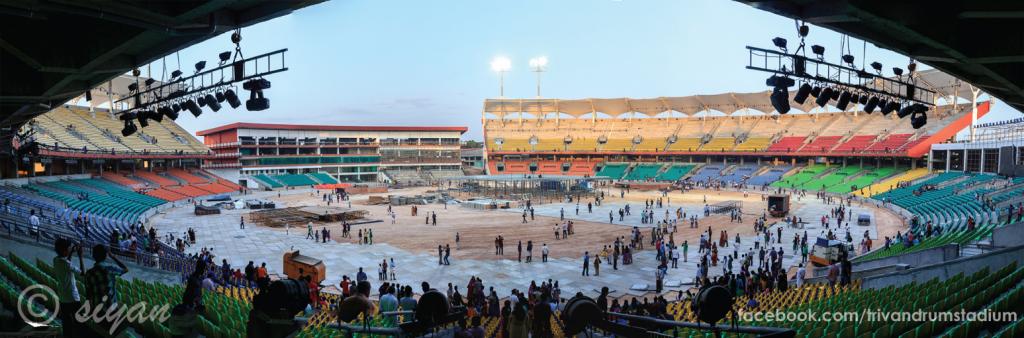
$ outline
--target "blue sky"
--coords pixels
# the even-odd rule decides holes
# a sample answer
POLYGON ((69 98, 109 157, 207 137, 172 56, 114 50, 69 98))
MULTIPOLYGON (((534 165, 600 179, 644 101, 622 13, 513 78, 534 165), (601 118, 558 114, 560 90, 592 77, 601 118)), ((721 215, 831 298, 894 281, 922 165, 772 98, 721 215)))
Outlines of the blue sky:
MULTIPOLYGON (((792 20, 728 0, 560 0, 476 1, 464 0, 420 1, 355 0, 327 2, 243 29, 243 52, 249 56, 286 47, 289 71, 269 77, 274 86, 265 93, 271 100, 271 109, 257 112, 228 108, 216 113, 206 112, 199 119, 183 113, 177 122, 192 132, 238 121, 249 122, 359 125, 454 125, 470 127, 465 139, 481 139, 480 112, 484 98, 498 97, 499 79, 488 64, 496 55, 511 58, 513 67, 505 76, 505 97, 535 97, 535 74, 529 71, 528 59, 544 55, 551 61, 542 79, 542 96, 560 99, 677 96, 766 90, 764 80, 768 74, 743 69, 747 61, 746 45, 770 48, 772 37, 783 36, 794 46, 797 40, 792 20)), ((228 35, 222 35, 179 52, 183 71, 200 59, 212 63, 219 52, 233 49, 228 35)), ((841 35, 813 25, 807 43, 824 45, 828 60, 838 62, 841 35)), ((881 61, 888 68, 907 65, 908 58, 868 44, 866 61, 881 61)), ((983 122, 1019 117, 1017 111, 1000 102, 983 122)), ((862 43, 854 39, 853 50, 860 64, 862 43)), ((175 54, 166 58, 170 70, 177 67, 175 54)), ((156 74, 160 61, 152 65, 156 74)))

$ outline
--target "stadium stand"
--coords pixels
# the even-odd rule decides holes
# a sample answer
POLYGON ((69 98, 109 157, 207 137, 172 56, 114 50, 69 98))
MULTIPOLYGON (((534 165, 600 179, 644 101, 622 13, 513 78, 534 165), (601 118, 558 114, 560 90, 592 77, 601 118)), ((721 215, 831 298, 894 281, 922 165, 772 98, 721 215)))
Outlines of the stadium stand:
POLYGON ((791 136, 789 137, 784 137, 780 139, 766 148, 766 151, 775 152, 794 152, 801 148, 803 144, 807 138, 806 136, 791 136))
POLYGON ((840 136, 818 136, 809 143, 805 145, 798 150, 801 152, 827 152, 831 150, 838 142, 842 137, 840 136))
POLYGON ((724 163, 710 163, 702 167, 694 174, 688 179, 691 181, 699 181, 718 180, 721 176, 721 171, 726 168, 724 163))
POLYGON ((808 166, 803 168, 796 173, 790 176, 784 178, 771 184, 771 186, 785 188, 796 188, 819 176, 829 168, 825 165, 815 164, 817 165, 808 166))
POLYGON ((732 151, 735 145, 735 138, 729 137, 715 137, 701 147, 701 150, 706 151, 732 151))
POLYGON ((723 175, 719 178, 719 181, 727 183, 739 183, 743 182, 752 177, 755 172, 757 172, 760 167, 761 166, 749 164, 741 165, 735 167, 732 171, 727 174, 723 175))
POLYGON ((764 150, 768 147, 771 142, 771 137, 748 137, 746 140, 736 146, 733 150, 736 151, 760 151, 764 150))
POLYGON ((829 186, 826 190, 827 192, 838 193, 850 193, 861 188, 869 186, 873 183, 881 180, 892 175, 898 171, 897 169, 890 167, 875 168, 865 167, 859 176, 852 174, 849 176, 856 176, 851 178, 844 178, 844 180, 837 184, 829 186))
POLYGON ((779 166, 773 166, 768 168, 759 174, 755 173, 755 176, 747 180, 747 184, 755 186, 762 186, 770 184, 779 180, 789 171, 793 170, 793 166, 784 165, 779 166))
POLYGON ((853 153, 865 150, 877 137, 877 135, 858 135, 851 137, 844 142, 833 149, 834 152, 849 152, 853 153))
POLYGON ((681 179, 691 172, 696 166, 691 164, 671 164, 668 169, 663 172, 657 176, 657 180, 662 181, 677 181, 681 179))
POLYGON ((896 188, 899 183, 904 182, 910 182, 929 175, 927 168, 918 168, 903 172, 896 176, 886 179, 854 192, 854 194, 864 197, 868 197, 872 195, 881 194, 896 188))
POLYGON ((601 176, 608 177, 615 180, 622 178, 626 171, 629 167, 629 164, 625 163, 604 163, 594 176, 601 176))
POLYGON ((656 177, 661 169, 664 165, 659 163, 657 164, 640 163, 632 166, 631 170, 623 178, 623 180, 630 180, 643 181, 650 180, 656 177))

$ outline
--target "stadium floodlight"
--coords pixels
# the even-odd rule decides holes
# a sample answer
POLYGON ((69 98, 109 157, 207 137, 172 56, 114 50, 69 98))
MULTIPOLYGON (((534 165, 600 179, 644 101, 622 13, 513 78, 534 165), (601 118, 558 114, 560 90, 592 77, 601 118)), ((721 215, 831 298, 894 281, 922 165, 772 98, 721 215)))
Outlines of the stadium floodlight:
POLYGON ((232 52, 230 51, 226 51, 221 53, 218 55, 221 63, 222 64, 227 61, 231 58, 232 52))
POLYGON ((867 101, 864 105, 863 109, 866 113, 870 114, 878 107, 879 101, 880 101, 878 97, 872 96, 867 101))
POLYGON ((902 76, 904 70, 898 67, 893 67, 892 69, 893 73, 897 76, 902 76))
POLYGON ((810 93, 812 97, 818 98, 816 97, 820 96, 820 95, 822 88, 818 86, 814 86, 810 93))
POLYGON ((829 87, 826 87, 821 90, 821 92, 816 99, 816 104, 820 107, 824 107, 828 102, 831 98, 833 94, 833 89, 829 87))
POLYGON ((149 126, 149 125, 148 121, 151 115, 151 112, 147 110, 143 110, 136 113, 136 117, 139 123, 139 127, 145 128, 149 126))
POLYGON ((794 94, 793 101, 803 105, 806 101, 806 100, 812 91, 812 86, 807 83, 803 83, 800 87, 795 95, 794 94))
POLYGON ((850 102, 854 104, 855 105, 859 103, 861 99, 860 95, 856 93, 851 93, 850 98, 850 102))
POLYGON ((844 62, 851 65, 854 63, 855 59, 854 55, 846 54, 842 56, 843 63, 844 62))
POLYGON ((898 102, 895 100, 888 100, 886 101, 880 102, 879 107, 882 109, 880 110, 883 115, 887 115, 892 112, 895 111, 899 110, 900 106, 898 102))
POLYGON ((131 135, 135 133, 138 129, 135 125, 135 124, 130 121, 132 120, 125 120, 124 122, 124 126, 121 132, 124 138, 131 135))
MULTIPOLYGON (((926 112, 927 108, 922 105, 923 109, 920 108, 916 111, 915 111, 911 117, 911 124, 914 129, 919 129, 927 124, 927 116, 926 112)), ((919 104, 914 104, 917 105, 919 104)))
POLYGON ((250 111, 261 111, 269 108, 269 99, 265 98, 264 95, 263 90, 271 88, 271 81, 261 78, 257 79, 253 79, 243 83, 243 89, 250 91, 250 97, 246 102, 246 108, 250 111))
POLYGON ((147 87, 152 87, 152 86, 156 81, 156 80, 152 78, 149 78, 144 81, 144 82, 147 87))
POLYGON ((221 106, 216 97, 212 94, 206 94, 205 96, 205 100, 206 104, 212 111, 216 112, 220 110, 221 106))
POLYGON ((188 99, 183 103, 182 107, 188 110, 194 117, 198 117, 202 114, 202 110, 198 105, 195 99, 188 99))
POLYGON ((864 104, 866 104, 869 99, 868 94, 864 93, 859 94, 859 98, 858 102, 863 105, 864 104))
POLYGON ((842 111, 845 111, 849 104, 850 103, 851 95, 849 92, 844 90, 840 94, 836 104, 836 108, 842 111))
POLYGON ((883 66, 882 64, 876 61, 877 62, 873 62, 870 64, 873 69, 878 73, 881 73, 883 66))
POLYGON ((902 108, 897 112, 897 116, 902 119, 910 115, 916 111, 917 107, 913 104, 908 104, 902 108))
POLYGON ((183 73, 179 70, 175 70, 171 72, 171 77, 172 79, 180 77, 182 74, 183 73))
POLYGON ((772 39, 773 44, 785 53, 787 50, 787 40, 784 38, 778 37, 776 37, 772 39))
POLYGON ((788 92, 788 88, 784 87, 774 87, 773 91, 770 97, 771 102, 773 107, 780 114, 787 114, 791 108, 788 100, 789 96, 788 92))
POLYGON ((914 73, 916 70, 916 62, 912 60, 910 60, 912 61, 908 64, 907 69, 909 72, 910 73, 914 73))
POLYGON ((195 64, 195 72, 198 73, 204 69, 206 64, 205 61, 200 61, 195 64))
POLYGON ((233 89, 229 89, 224 92, 224 96, 226 100, 233 109, 234 109, 238 108, 241 104, 240 100, 237 95, 234 91, 233 89))
POLYGON ((172 120, 176 120, 179 116, 177 111, 169 105, 170 106, 163 106, 157 109, 157 116, 161 116, 161 120, 163 116, 164 116, 172 120))
POLYGON ((159 123, 163 121, 163 119, 164 115, 159 110, 153 111, 149 111, 150 115, 150 119, 151 119, 159 123))
POLYGON ((510 70, 511 66, 511 61, 506 57, 501 56, 493 59, 490 63, 491 69, 499 74, 500 97, 504 97, 503 92, 503 79, 504 73, 510 70))
POLYGON ((789 99, 788 87, 795 85, 795 81, 791 78, 775 75, 773 75, 766 80, 766 84, 773 87, 773 91, 770 98, 773 108, 781 114, 786 114, 791 108, 788 101, 789 99))
POLYGON ((813 54, 817 55, 819 59, 823 59, 824 57, 825 47, 818 45, 812 45, 811 49, 813 54))
POLYGON ((222 91, 217 91, 219 92, 216 92, 214 96, 215 96, 217 102, 220 103, 224 102, 226 98, 225 97, 222 91))
POLYGON ((127 88, 128 88, 129 92, 134 92, 138 90, 138 84, 133 82, 134 83, 130 83, 127 88))

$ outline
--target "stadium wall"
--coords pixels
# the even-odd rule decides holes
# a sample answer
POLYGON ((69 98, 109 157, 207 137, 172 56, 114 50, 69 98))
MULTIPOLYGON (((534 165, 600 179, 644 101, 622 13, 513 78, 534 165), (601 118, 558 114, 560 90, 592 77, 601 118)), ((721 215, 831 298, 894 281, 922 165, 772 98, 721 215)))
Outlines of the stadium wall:
POLYGON ((987 267, 992 272, 1011 264, 1018 263, 1020 257, 1024 257, 1024 244, 1015 247, 1007 248, 979 255, 962 258, 947 262, 914 268, 882 276, 862 278, 862 289, 880 289, 890 286, 900 286, 915 282, 922 283, 932 279, 947 280, 958 274, 970 275, 987 267))

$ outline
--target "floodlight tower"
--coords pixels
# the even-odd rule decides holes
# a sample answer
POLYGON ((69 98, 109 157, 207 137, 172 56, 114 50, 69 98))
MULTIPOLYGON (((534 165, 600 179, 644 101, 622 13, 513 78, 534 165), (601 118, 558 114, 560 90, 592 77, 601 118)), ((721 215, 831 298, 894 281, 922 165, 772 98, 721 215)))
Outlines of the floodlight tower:
POLYGON ((500 97, 504 98, 503 91, 503 79, 504 73, 510 69, 511 65, 511 61, 506 57, 501 56, 493 59, 490 64, 492 70, 499 74, 500 97))
POLYGON ((546 69, 548 63, 548 59, 544 56, 533 58, 528 62, 533 72, 537 73, 537 98, 541 98, 541 94, 540 85, 541 75, 546 69))

